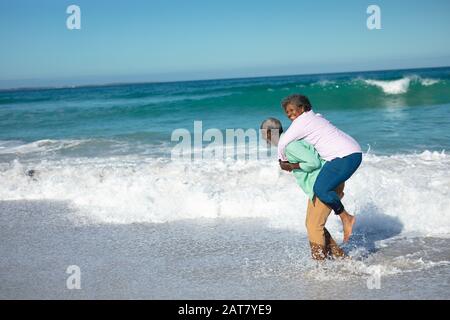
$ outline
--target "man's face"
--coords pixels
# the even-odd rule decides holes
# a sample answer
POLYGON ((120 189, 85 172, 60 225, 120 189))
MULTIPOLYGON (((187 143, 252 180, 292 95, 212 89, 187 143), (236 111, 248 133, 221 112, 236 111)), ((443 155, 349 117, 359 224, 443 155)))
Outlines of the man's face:
POLYGON ((279 130, 264 130, 263 134, 262 135, 263 139, 269 144, 276 146, 278 145, 279 139, 279 130))

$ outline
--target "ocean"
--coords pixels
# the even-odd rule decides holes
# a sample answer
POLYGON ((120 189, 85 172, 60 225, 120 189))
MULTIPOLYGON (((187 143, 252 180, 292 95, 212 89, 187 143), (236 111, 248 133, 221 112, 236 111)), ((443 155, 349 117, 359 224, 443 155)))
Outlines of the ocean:
MULTIPOLYGON (((0 298, 99 299, 107 298, 140 299, 450 299, 450 293, 450 105, 450 68, 436 68, 198 81, 48 88, 21 88, 0 90, 0 298), (357 218, 353 238, 344 248, 353 260, 343 262, 329 261, 319 265, 311 260, 304 224, 307 200, 290 173, 279 171, 275 153, 268 157, 258 157, 259 151, 239 140, 235 156, 210 158, 194 157, 205 151, 212 140, 204 139, 181 158, 173 158, 173 151, 179 141, 172 136, 180 128, 194 136, 194 122, 201 121, 203 135, 209 128, 225 133, 227 129, 257 130, 266 117, 278 117, 286 128, 290 125, 279 104, 282 99, 293 92, 308 95, 315 110, 358 141, 364 152, 362 166, 346 184, 344 204, 357 218), (73 264, 81 269, 81 290, 68 290, 66 269, 73 264)), ((326 226, 339 243, 343 237, 338 217, 331 215, 326 226)))

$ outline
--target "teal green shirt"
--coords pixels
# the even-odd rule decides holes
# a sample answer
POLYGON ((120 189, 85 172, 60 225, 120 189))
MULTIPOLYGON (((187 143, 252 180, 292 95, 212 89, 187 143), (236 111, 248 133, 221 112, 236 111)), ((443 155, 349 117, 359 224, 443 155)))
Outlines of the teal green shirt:
POLYGON ((297 181, 297 183, 312 201, 314 196, 313 187, 319 173, 323 165, 326 161, 320 158, 319 154, 312 145, 302 140, 298 140, 292 142, 287 145, 285 152, 287 158, 290 163, 299 163, 300 168, 292 171, 297 181))

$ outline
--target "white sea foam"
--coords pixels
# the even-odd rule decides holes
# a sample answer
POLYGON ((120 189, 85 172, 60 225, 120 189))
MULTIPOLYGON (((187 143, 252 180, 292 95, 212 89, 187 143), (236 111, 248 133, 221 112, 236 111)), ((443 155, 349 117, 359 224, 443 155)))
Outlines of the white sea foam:
MULTIPOLYGON (((218 218, 241 218, 246 217, 266 219, 273 227, 292 228, 304 233, 304 222, 307 199, 296 184, 293 176, 279 170, 276 161, 267 160, 253 161, 219 161, 187 162, 129 156, 104 159, 68 159, 57 161, 43 161, 34 165, 17 162, 0 165, 0 200, 66 200, 71 202, 81 215, 95 222, 126 224, 136 222, 148 222, 157 223, 187 219, 218 218), (34 176, 30 177, 25 173, 31 169, 35 170, 34 176)), ((362 232, 385 232, 392 236, 401 232, 424 235, 438 235, 446 237, 450 234, 450 179, 449 175, 450 159, 445 153, 426 152, 416 155, 377 156, 367 155, 357 173, 347 182, 344 203, 349 211, 357 215, 362 232)), ((327 226, 335 232, 341 232, 338 218, 332 217, 327 226)))
POLYGON ((50 152, 58 150, 63 149, 74 147, 79 145, 89 140, 57 140, 46 139, 42 140, 34 141, 29 143, 25 143, 20 141, 0 141, 0 154, 26 154, 38 152, 50 152))
POLYGON ((424 79, 420 79, 421 84, 425 86, 429 86, 439 83, 439 80, 435 79, 432 79, 426 78, 424 79))
POLYGON ((411 84, 411 83, 415 82, 419 83, 424 86, 430 86, 439 83, 440 80, 436 79, 426 78, 422 78, 416 75, 412 75, 396 80, 374 80, 370 79, 364 80, 365 83, 371 85, 381 88, 385 94, 394 95, 407 93, 411 84))
POLYGON ((410 78, 401 78, 403 79, 387 81, 377 80, 365 80, 365 83, 379 87, 383 90, 384 93, 389 94, 402 94, 407 92, 410 84, 411 80, 410 78))
POLYGON ((317 85, 323 87, 331 85, 334 85, 335 83, 335 81, 327 80, 321 80, 317 82, 312 85, 317 85))
POLYGON ((375 254, 368 259, 363 261, 351 260, 345 261, 330 261, 325 263, 319 267, 313 268, 306 272, 306 276, 318 281, 346 281, 363 277, 369 278, 375 275, 380 277, 393 276, 399 274, 411 273, 426 270, 437 267, 445 267, 450 265, 450 261, 433 261, 422 258, 413 258, 408 255, 402 255, 395 257, 384 257, 380 262, 378 256, 375 254))

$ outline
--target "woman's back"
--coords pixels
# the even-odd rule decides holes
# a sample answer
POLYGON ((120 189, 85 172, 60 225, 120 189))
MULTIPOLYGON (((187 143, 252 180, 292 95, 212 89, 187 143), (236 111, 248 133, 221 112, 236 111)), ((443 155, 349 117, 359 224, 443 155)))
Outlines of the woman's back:
POLYGON ((303 139, 307 142, 313 145, 323 160, 330 161, 336 158, 341 158, 356 152, 361 152, 361 149, 359 145, 352 137, 340 130, 327 120, 320 115, 316 114, 311 110, 302 114, 294 120, 289 128, 281 138, 278 147, 278 153, 279 159, 286 161, 285 152, 286 145, 295 140, 303 139))

